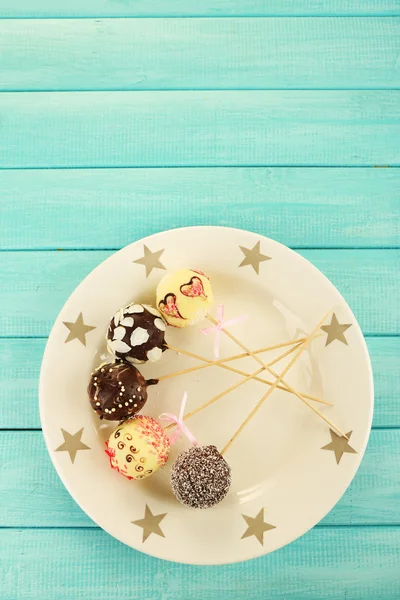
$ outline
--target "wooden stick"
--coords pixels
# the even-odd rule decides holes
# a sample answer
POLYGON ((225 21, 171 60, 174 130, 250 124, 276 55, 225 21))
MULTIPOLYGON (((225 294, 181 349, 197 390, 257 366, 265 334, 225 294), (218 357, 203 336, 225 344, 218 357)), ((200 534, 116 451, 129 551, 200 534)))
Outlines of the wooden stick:
MULTIPOLYGON (((273 350, 278 349, 289 346, 297 345, 303 342, 307 339, 307 336, 304 337, 277 344, 263 348, 255 350, 253 354, 258 354, 273 350)), ((239 359, 249 356, 248 351, 243 353, 239 354, 223 359, 224 362, 228 362, 239 359)), ((325 336, 322 333, 321 336, 325 336)))
POLYGON ((272 386, 265 394, 243 422, 241 425, 225 446, 219 454, 224 455, 232 444, 240 434, 245 427, 254 416, 259 409, 263 403, 269 396, 272 393, 276 386, 272 386))
MULTIPOLYGON (((249 380, 255 377, 264 370, 264 367, 260 367, 259 369, 252 374, 248 374, 245 378, 237 382, 219 394, 192 411, 184 415, 183 419, 185 420, 196 414, 209 406, 218 400, 232 391, 236 389, 245 383, 249 380)), ((296 345, 288 350, 283 354, 277 357, 267 365, 269 366, 279 361, 288 355, 296 350, 301 344, 296 345)), ((166 430, 176 425, 172 423, 165 428, 166 430)))
MULTIPOLYGON (((258 410, 263 403, 271 394, 280 382, 282 383, 317 414, 337 433, 342 437, 349 438, 339 429, 324 415, 316 407, 311 404, 283 380, 284 377, 311 342, 330 313, 332 309, 331 308, 325 316, 321 320, 305 341, 299 348, 295 355, 275 381, 244 422, 225 447, 221 454, 226 451, 242 430, 258 410)), ((231 339, 246 351, 250 351, 227 330, 223 329, 224 333, 231 339)), ((264 364, 258 356, 251 355, 260 363, 273 375, 272 370, 264 364)), ((208 315, 209 320, 215 324, 219 323, 213 318, 208 315)))
MULTIPOLYGON (((333 406, 332 403, 314 396, 307 394, 303 392, 299 392, 303 397, 318 403, 323 404, 329 406, 333 406)), ((229 366, 225 365, 222 367, 233 372, 244 376, 248 376, 248 373, 229 366)), ((253 377, 254 380, 265 384, 271 386, 275 383, 261 377, 253 377)), ((288 393, 294 393, 282 385, 278 385, 277 388, 278 389, 288 393)))
MULTIPOLYGON (((314 336, 331 311, 330 310, 319 323, 304 343, 300 347, 298 351, 285 368, 280 375, 278 375, 274 383, 253 409, 229 441, 221 451, 222 456, 226 452, 260 408, 265 401, 272 393, 279 383, 294 364, 312 340, 314 336)), ((333 427, 342 437, 343 435, 338 428, 333 427)), ((326 418, 322 415, 321 415, 324 419, 326 418)), ((332 423, 329 424, 332 427, 332 423)))
MULTIPOLYGON (((262 366, 271 374, 276 378, 276 374, 263 362, 261 358, 243 344, 231 333, 225 329, 221 329, 227 336, 244 350, 258 362, 262 366)), ((282 378, 281 380, 283 385, 289 390, 301 399, 300 395, 286 382, 282 378)), ((218 321, 213 317, 207 313, 207 317, 214 325, 218 325, 218 321)), ((315 329, 312 334, 307 337, 304 343, 308 346, 310 339, 311 335, 313 340, 315 333, 315 329)), ((321 325, 330 313, 331 309, 324 318, 321 325)))
MULTIPOLYGON (((251 356, 248 352, 217 360, 213 360, 205 358, 184 350, 167 345, 168 349, 207 363, 199 365, 177 372, 160 377, 159 380, 160 381, 194 371, 203 369, 212 366, 221 366, 225 363, 251 356)), ((308 338, 304 337, 285 342, 255 350, 253 354, 258 354, 272 350, 288 346, 293 346, 303 342, 308 338)), ((315 337, 322 337, 325 334, 321 334, 315 337)))
MULTIPOLYGON (((168 349, 196 359, 204 362, 207 364, 202 364, 162 376, 158 378, 158 381, 163 381, 178 376, 213 366, 221 366, 225 363, 242 358, 248 357, 249 353, 244 353, 221 359, 213 360, 201 357, 188 351, 182 350, 168 345, 168 349)), ((288 346, 296 346, 304 341, 308 338, 304 337, 295 340, 260 349, 254 351, 254 354, 258 354, 264 352, 288 346)))
MULTIPOLYGON (((264 370, 261 366, 257 371, 245 378, 237 382, 233 385, 199 407, 183 416, 184 420, 185 420, 196 414, 202 410, 206 408, 221 398, 242 385, 255 376, 262 372, 264 370)), ((173 423, 168 426, 164 429, 168 429, 175 425, 175 423, 173 423)))
MULTIPOLYGON (((218 366, 222 368, 246 377, 249 373, 230 366, 226 364, 227 359, 223 359, 216 361, 211 360, 184 350, 178 349, 171 346, 167 346, 173 351, 179 352, 195 359, 205 361, 207 365, 199 365, 199 367, 203 368, 207 366, 218 366)), ((330 402, 301 392, 301 396, 310 400, 330 406, 334 406, 330 402)), ((253 377, 254 380, 271 386, 275 382, 259 377, 253 377)), ((289 393, 294 393, 286 387, 282 385, 278 385, 276 388, 289 393)), ((168 374, 157 379, 161 381, 169 378, 168 374)), ((179 374, 183 374, 193 370, 191 368, 179 372, 179 374)), ((249 356, 246 352, 245 354, 237 355, 241 358, 249 356)), ((321 336, 315 336, 316 338, 321 336)), ((304 338, 304 340, 308 338, 304 338)))
POLYGON ((204 358, 182 350, 169 346, 168 347, 169 349, 191 357, 192 358, 196 358, 203 361, 203 364, 197 365, 193 367, 190 367, 180 371, 164 375, 159 377, 157 381, 162 381, 182 375, 188 373, 193 372, 207 368, 213 366, 222 366, 223 362, 226 362, 226 359, 216 360, 217 361, 209 360, 204 358))

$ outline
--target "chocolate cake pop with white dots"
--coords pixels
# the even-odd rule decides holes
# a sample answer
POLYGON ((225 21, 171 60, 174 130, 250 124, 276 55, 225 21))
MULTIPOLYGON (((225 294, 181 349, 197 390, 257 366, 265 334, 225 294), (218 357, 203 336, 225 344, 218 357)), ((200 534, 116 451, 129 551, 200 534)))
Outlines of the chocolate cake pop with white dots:
POLYGON ((101 419, 120 421, 133 416, 142 409, 147 400, 147 385, 157 384, 157 380, 150 380, 146 381, 142 375, 132 364, 121 361, 116 361, 112 363, 102 364, 92 373, 88 388, 88 392, 91 405, 101 419))
POLYGON ((159 311, 149 305, 145 305, 133 303, 120 309, 114 316, 110 322, 106 337, 109 352, 119 358, 134 363, 154 362, 160 359, 162 354, 166 350, 165 337, 166 324, 159 311))

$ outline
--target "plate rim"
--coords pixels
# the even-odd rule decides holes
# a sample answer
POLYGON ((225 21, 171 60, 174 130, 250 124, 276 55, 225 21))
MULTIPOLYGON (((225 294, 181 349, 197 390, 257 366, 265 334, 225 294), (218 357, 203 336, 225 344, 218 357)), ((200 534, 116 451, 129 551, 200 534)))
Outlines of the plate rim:
POLYGON ((42 359, 39 380, 39 415, 47 451, 59 478, 74 501, 78 506, 95 524, 94 530, 98 527, 117 540, 133 550, 138 551, 155 558, 178 564, 205 566, 213 566, 235 564, 264 556, 282 548, 292 543, 313 529, 337 504, 341 499, 354 479, 363 460, 369 441, 371 433, 375 401, 375 395, 372 365, 366 341, 359 324, 351 308, 342 294, 324 273, 310 261, 296 251, 282 243, 265 235, 244 229, 227 226, 215 225, 195 225, 191 226, 171 228, 154 233, 142 238, 137 239, 117 250, 93 268, 78 284, 70 294, 60 309, 49 333, 42 359), (342 488, 340 496, 321 518, 289 541, 278 545, 272 549, 266 550, 263 545, 259 548, 249 549, 248 557, 231 560, 222 560, 218 562, 205 560, 200 561, 182 560, 177 561, 173 558, 169 558, 155 550, 150 551, 144 546, 135 546, 128 543, 110 531, 108 527, 99 524, 97 520, 92 516, 90 509, 78 502, 71 488, 67 479, 58 467, 57 458, 50 444, 44 413, 44 384, 46 366, 49 352, 49 344, 60 315, 80 286, 108 261, 112 259, 119 253, 136 244, 144 244, 170 232, 196 230, 200 231, 213 230, 228 230, 237 234, 243 234, 255 236, 287 251, 296 259, 310 267, 322 278, 339 297, 353 319, 352 324, 358 332, 362 350, 368 370, 368 380, 370 415, 363 448, 358 452, 359 460, 347 484, 342 488))

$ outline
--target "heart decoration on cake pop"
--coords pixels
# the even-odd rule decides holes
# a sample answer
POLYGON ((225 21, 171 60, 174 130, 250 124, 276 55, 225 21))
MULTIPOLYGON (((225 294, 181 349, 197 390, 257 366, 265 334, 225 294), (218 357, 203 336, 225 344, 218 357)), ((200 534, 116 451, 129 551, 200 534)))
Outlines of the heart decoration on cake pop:
POLYGON ((207 299, 201 279, 197 276, 193 276, 188 283, 181 285, 180 290, 182 293, 184 295, 191 298, 198 297, 205 299, 207 299))
POLYGON ((163 299, 159 301, 159 307, 161 312, 168 317, 180 319, 184 319, 180 313, 176 305, 176 298, 175 294, 169 293, 163 299))
POLYGON ((192 269, 182 269, 167 274, 160 282, 157 288, 156 297, 156 304, 158 308, 163 315, 168 324, 180 328, 195 324, 202 320, 213 303, 213 297, 212 290, 209 278, 205 275, 192 269))

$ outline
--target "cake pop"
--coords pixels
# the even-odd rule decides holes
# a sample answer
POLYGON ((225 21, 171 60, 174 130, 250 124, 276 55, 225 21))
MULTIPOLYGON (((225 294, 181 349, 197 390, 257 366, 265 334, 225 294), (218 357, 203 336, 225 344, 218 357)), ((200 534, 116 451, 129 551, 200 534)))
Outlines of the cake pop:
POLYGON ((135 363, 142 363, 147 361, 154 362, 160 359, 162 353, 166 350, 165 339, 166 324, 159 311, 152 307, 147 305, 133 303, 120 309, 114 316, 110 322, 106 337, 108 351, 117 357, 135 363))
POLYGON ((150 380, 146 381, 142 375, 132 364, 120 361, 102 364, 92 373, 88 388, 88 392, 91 405, 101 419, 112 420, 123 420, 134 415, 141 410, 147 399, 147 386, 157 383, 157 380, 150 380))
POLYGON ((172 489, 178 500, 185 505, 195 508, 209 508, 221 502, 228 493, 231 483, 231 469, 226 461, 213 444, 206 446, 194 446, 179 454, 172 466, 170 477, 172 489))
POLYGON ((181 328, 195 324, 204 318, 213 302, 213 296, 209 278, 202 272, 191 269, 181 269, 165 276, 158 285, 156 296, 157 300, 157 306, 168 324, 181 328))
POLYGON ((139 415, 134 418, 126 421, 116 428, 106 443, 106 453, 109 457, 111 467, 129 479, 141 480, 148 477, 156 471, 167 462, 170 446, 170 441, 160 424, 151 417, 139 415))

